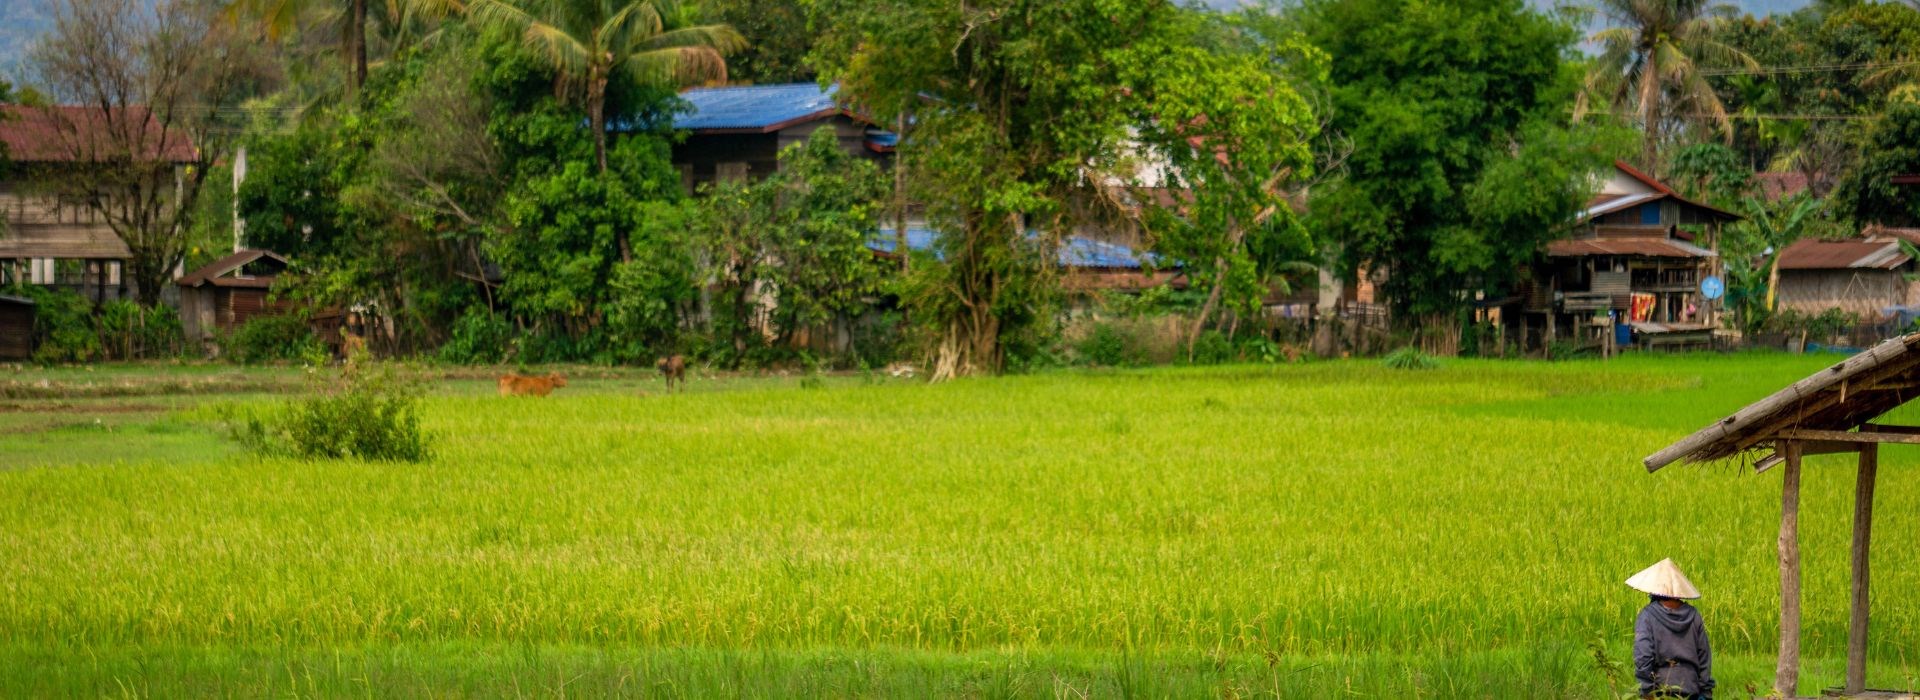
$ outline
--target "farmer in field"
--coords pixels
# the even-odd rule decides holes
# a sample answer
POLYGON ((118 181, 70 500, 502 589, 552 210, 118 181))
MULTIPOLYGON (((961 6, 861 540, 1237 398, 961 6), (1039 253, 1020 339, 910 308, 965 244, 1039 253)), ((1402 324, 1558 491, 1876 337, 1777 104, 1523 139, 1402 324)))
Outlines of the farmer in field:
POLYGON ((1626 580, 1629 587, 1649 594, 1651 600, 1640 612, 1636 620, 1633 656, 1642 697, 1710 698, 1715 684, 1712 674, 1710 644, 1698 611, 1683 600, 1700 598, 1700 593, 1670 559, 1664 559, 1626 580))

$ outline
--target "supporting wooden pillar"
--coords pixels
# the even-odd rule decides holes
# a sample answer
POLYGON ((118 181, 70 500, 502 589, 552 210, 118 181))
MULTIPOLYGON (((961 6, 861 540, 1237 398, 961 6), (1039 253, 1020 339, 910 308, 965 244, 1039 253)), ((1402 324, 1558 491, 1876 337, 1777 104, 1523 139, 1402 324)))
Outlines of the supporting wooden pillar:
POLYGON ((1798 518, 1802 444, 1796 441, 1783 441, 1779 447, 1784 456, 1782 504, 1778 546, 1781 587, 1780 643, 1774 688, 1785 697, 1795 697, 1797 693, 1800 650, 1801 609, 1800 600, 1801 577, 1798 535, 1798 518))
POLYGON ((1856 486, 1853 530, 1851 612, 1849 632, 1845 692, 1850 695, 1864 692, 1869 622, 1869 591, 1870 577, 1869 566, 1873 502, 1877 469, 1877 443, 1868 443, 1861 446, 1856 486))

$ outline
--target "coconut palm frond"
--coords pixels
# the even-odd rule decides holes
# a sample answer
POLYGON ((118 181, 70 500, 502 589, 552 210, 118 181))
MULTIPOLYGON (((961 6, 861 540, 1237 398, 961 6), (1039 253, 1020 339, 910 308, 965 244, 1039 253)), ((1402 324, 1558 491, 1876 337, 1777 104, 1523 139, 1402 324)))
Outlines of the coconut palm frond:
POLYGON ((672 47, 634 53, 626 61, 626 69, 639 81, 656 83, 695 83, 713 80, 724 81, 728 75, 724 57, 716 50, 709 47, 672 47))
POLYGON ((659 33, 637 44, 636 48, 640 50, 651 50, 675 48, 711 48, 723 54, 729 54, 745 48, 747 44, 746 39, 731 27, 726 25, 703 25, 681 28, 659 33))

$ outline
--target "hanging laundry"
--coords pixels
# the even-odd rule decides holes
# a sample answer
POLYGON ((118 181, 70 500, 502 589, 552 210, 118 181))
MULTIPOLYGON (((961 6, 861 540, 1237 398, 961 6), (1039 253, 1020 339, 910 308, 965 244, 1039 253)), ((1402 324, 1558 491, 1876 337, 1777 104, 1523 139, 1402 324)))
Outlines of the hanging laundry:
POLYGON ((1630 321, 1642 322, 1651 320, 1654 308, 1657 302, 1657 297, 1649 293, 1633 293, 1631 297, 1629 315, 1630 321))

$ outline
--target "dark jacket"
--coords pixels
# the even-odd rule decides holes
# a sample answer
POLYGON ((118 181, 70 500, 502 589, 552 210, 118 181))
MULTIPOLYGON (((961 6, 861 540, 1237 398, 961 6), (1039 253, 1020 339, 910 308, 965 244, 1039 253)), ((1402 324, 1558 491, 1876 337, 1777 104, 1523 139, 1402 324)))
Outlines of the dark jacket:
POLYGON ((1635 673, 1643 696, 1664 689, 1676 695, 1710 698, 1715 684, 1712 674, 1710 644, 1697 609, 1683 603, 1678 608, 1670 609, 1656 601, 1650 603, 1641 610, 1636 621, 1634 648, 1635 673))

